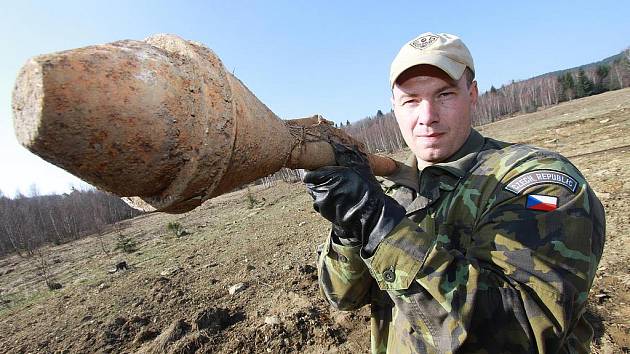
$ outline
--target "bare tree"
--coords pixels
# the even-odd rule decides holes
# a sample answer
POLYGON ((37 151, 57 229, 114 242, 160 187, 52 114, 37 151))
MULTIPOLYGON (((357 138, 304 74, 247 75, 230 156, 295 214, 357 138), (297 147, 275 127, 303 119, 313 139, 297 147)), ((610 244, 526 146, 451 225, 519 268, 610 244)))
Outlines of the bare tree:
POLYGON ((38 275, 42 278, 46 285, 49 290, 56 290, 62 287, 60 283, 54 281, 53 276, 51 272, 51 268, 52 262, 49 258, 48 254, 40 248, 35 251, 35 257, 32 259, 37 263, 35 268, 38 275))

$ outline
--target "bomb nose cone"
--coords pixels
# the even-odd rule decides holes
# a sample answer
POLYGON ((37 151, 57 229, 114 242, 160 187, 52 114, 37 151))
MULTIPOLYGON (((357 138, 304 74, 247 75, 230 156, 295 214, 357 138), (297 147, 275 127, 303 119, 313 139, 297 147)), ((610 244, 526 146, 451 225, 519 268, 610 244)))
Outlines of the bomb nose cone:
POLYGON ((124 195, 154 195, 164 189, 173 178, 169 173, 180 161, 169 154, 178 142, 176 135, 178 115, 182 113, 180 92, 171 87, 182 84, 179 71, 161 50, 146 43, 134 41, 124 41, 105 45, 88 47, 36 57, 29 60, 19 72, 13 94, 14 127, 18 141, 28 149, 48 161, 104 189, 124 195))
POLYGON ((41 67, 35 60, 30 59, 19 72, 16 82, 19 83, 15 88, 13 93, 12 108, 15 116, 14 123, 15 133, 19 143, 28 148, 32 145, 38 134, 42 112, 42 103, 44 94, 43 87, 43 80, 41 67))

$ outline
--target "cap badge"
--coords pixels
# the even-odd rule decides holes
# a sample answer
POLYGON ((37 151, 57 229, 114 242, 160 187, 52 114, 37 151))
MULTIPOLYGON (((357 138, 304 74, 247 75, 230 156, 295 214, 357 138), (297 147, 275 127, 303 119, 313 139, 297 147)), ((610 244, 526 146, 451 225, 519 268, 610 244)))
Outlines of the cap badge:
POLYGON ((422 50, 429 46, 433 43, 438 39, 438 36, 430 34, 431 35, 426 35, 415 39, 415 40, 410 43, 410 45, 419 50, 422 50))

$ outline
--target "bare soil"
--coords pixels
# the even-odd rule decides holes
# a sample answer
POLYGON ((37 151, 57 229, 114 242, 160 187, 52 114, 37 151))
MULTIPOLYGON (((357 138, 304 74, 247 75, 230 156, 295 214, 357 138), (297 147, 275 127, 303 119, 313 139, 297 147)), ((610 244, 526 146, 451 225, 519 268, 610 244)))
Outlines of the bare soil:
MULTIPOLYGON (((318 292, 315 253, 316 246, 324 240, 328 225, 312 210, 310 198, 301 184, 278 183, 269 189, 258 186, 221 196, 186 214, 172 215, 157 213, 145 215, 123 223, 99 236, 95 235, 76 242, 44 248, 41 256, 26 258, 15 256, 0 259, 0 352, 13 353, 87 352, 124 353, 268 353, 302 352, 307 353, 360 353, 369 351, 369 311, 365 309, 352 313, 335 311, 324 302, 318 292), (130 253, 113 251, 120 236, 135 240, 136 250, 130 253), (42 275, 42 260, 52 281, 61 284, 61 289, 49 291, 42 275), (167 227, 169 223, 178 224, 187 231, 178 236, 167 227), (115 271, 117 262, 126 261, 128 269, 115 271), (240 283, 242 288, 230 295, 230 287, 240 283)), ((593 353, 630 353, 630 252, 627 244, 630 238, 630 88, 566 103, 530 114, 518 116, 478 128, 483 134, 503 140, 523 142, 556 150, 569 157, 583 172, 604 204, 607 212, 607 238, 605 250, 589 300, 588 318, 596 330, 593 353)), ((394 156, 403 160, 408 153, 402 151, 394 156)))

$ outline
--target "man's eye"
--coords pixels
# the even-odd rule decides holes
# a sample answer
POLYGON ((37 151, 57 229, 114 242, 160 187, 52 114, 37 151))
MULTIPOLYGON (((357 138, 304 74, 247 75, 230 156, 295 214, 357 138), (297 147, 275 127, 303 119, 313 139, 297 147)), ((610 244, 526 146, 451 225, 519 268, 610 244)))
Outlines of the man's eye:
POLYGON ((402 103, 403 106, 407 106, 412 105, 416 103, 416 100, 410 99, 408 100, 404 100, 402 103))
POLYGON ((445 91, 447 92, 443 92, 439 94, 439 97, 442 98, 449 98, 456 94, 455 93, 451 91, 445 91))

